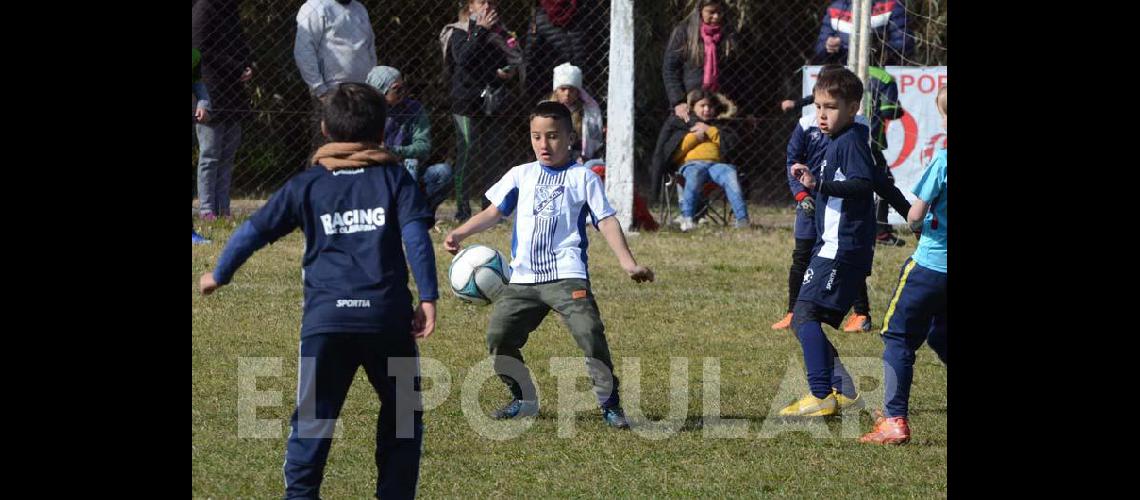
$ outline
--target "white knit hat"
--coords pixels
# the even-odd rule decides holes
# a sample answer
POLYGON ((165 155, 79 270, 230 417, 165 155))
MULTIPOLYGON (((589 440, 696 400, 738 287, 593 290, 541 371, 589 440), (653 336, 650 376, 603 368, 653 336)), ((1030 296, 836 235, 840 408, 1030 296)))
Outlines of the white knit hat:
POLYGON ((582 82, 583 78, 581 69, 567 62, 554 68, 553 79, 553 86, 552 90, 556 90, 563 86, 572 86, 582 91, 582 82))

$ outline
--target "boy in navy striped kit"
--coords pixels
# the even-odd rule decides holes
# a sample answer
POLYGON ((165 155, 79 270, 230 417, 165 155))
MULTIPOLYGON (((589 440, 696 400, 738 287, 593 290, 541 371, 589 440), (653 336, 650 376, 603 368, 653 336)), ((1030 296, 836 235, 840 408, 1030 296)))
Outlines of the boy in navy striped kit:
POLYGON ((383 498, 411 498, 415 495, 422 444, 422 419, 416 338, 426 338, 434 331, 437 290, 434 251, 427 231, 432 214, 410 173, 382 145, 386 111, 384 98, 371 86, 345 82, 332 91, 323 109, 322 132, 332 141, 316 151, 313 167, 293 177, 233 234, 213 271, 202 275, 199 286, 204 295, 227 283, 251 253, 300 227, 306 240, 303 261, 304 300, 298 374, 297 407, 292 416, 285 463, 286 498, 318 498, 335 423, 358 366, 362 366, 382 403, 377 428, 377 495, 383 498), (418 285, 420 303, 413 311, 405 255, 418 285))
POLYGON ((792 173, 805 188, 815 192, 815 225, 818 236, 793 312, 792 326, 801 344, 811 392, 780 411, 781 416, 825 416, 837 414, 844 407, 861 404, 850 376, 838 358, 838 353, 822 331, 822 322, 838 328, 846 312, 851 306, 871 269, 876 233, 873 193, 875 173, 867 128, 853 122, 863 95, 863 85, 855 74, 845 68, 821 73, 813 90, 820 131, 828 135, 830 140, 821 163, 818 179, 805 164, 793 165, 792 173))

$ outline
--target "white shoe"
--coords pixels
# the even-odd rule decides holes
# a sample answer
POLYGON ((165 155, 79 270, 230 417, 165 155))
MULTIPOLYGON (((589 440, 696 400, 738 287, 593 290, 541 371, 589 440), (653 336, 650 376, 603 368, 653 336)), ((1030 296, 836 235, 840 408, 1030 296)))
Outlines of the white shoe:
POLYGON ((691 230, 697 226, 694 224, 691 217, 682 217, 679 224, 681 232, 687 232, 691 230))

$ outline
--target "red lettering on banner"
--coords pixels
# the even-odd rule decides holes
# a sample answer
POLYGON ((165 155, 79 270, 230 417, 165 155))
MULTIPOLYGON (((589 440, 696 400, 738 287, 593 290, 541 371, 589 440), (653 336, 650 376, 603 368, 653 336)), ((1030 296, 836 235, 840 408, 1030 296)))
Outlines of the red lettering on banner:
POLYGON ((945 134, 940 133, 933 136, 923 150, 920 157, 920 162, 924 168, 930 161, 933 157, 939 139, 942 139, 942 148, 946 148, 947 139, 945 134))
POLYGON ((914 84, 915 79, 913 75, 905 74, 901 78, 900 93, 905 93, 908 87, 914 84))
POLYGON ((904 142, 895 161, 888 166, 893 169, 903 164, 909 156, 914 150, 917 143, 918 133, 918 126, 913 116, 909 113, 904 112, 900 119, 896 120, 884 120, 884 133, 889 130, 889 126, 896 121, 901 121, 904 129, 904 142))
POLYGON ((940 89, 946 85, 947 75, 945 74, 940 74, 938 80, 938 85, 939 89, 940 89))
POLYGON ((928 94, 934 91, 936 83, 934 78, 930 75, 922 75, 918 80, 918 87, 919 91, 925 94, 928 94))

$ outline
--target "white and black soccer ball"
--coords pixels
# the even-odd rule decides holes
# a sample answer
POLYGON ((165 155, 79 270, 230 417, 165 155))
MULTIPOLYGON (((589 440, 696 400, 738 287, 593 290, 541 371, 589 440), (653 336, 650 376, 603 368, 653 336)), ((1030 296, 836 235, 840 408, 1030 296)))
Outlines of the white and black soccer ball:
POLYGON ((448 275, 452 291, 459 299, 465 302, 478 305, 485 305, 494 301, 509 282, 510 270, 507 259, 495 249, 482 245, 474 244, 464 248, 453 258, 448 270, 448 275))

